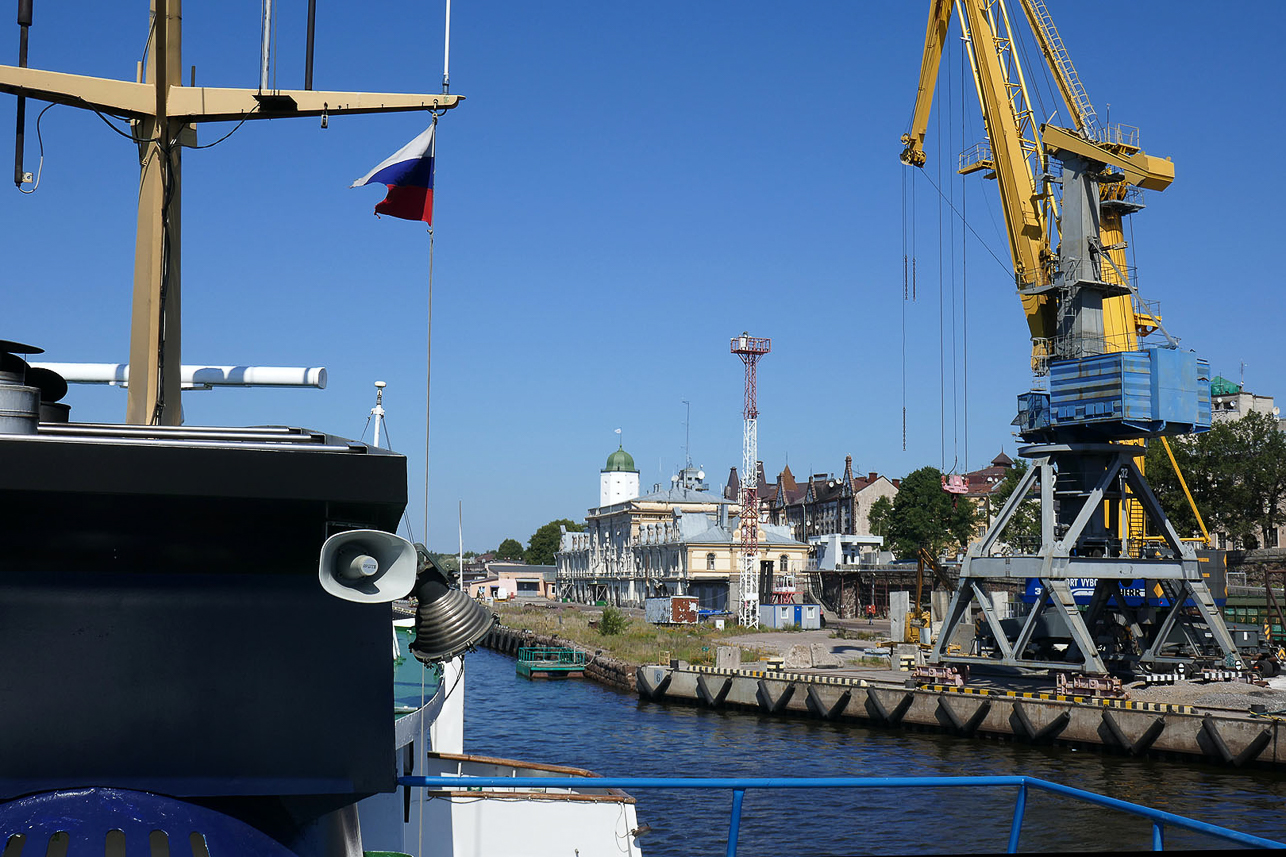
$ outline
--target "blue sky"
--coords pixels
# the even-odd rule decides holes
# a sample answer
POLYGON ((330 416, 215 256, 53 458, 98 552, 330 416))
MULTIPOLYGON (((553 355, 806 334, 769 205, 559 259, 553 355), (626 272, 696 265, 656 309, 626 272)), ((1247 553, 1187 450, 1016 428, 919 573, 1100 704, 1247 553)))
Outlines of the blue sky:
MULTIPOLYGON (((769 471, 838 472, 849 454, 856 470, 899 476, 924 465, 970 470, 1017 446, 1009 425, 1016 395, 1028 387, 1026 327, 1012 288, 994 184, 952 173, 956 152, 982 138, 977 99, 962 81, 958 43, 944 63, 941 133, 932 119, 927 172, 970 217, 969 239, 922 175, 914 182, 917 301, 902 301, 903 182, 899 139, 909 120, 922 47, 927 3, 546 3, 458 0, 453 4, 451 85, 468 100, 441 120, 438 136, 429 544, 449 551, 456 542, 456 502, 464 503, 465 549, 482 550, 597 504, 598 472, 622 432, 645 487, 667 480, 684 459, 684 399, 691 401, 691 456, 719 485, 741 457, 742 366, 727 345, 742 330, 774 340, 759 369, 759 453, 769 471)), ((425 127, 422 114, 382 116, 249 122, 222 145, 184 154, 183 225, 184 363, 327 366, 328 390, 224 390, 184 394, 188 424, 298 424, 352 437, 362 433, 377 380, 384 380, 392 445, 409 456, 413 534, 422 539, 425 329, 428 241, 422 225, 371 216, 381 191, 346 187, 425 127)), ((1248 388, 1281 398, 1283 302, 1272 144, 1283 132, 1278 44, 1286 7, 1263 3, 1252 18, 1193 3, 1048 3, 1099 116, 1140 127, 1146 151, 1175 159, 1177 181, 1135 218, 1133 240, 1144 298, 1160 300, 1167 328, 1236 381, 1243 360, 1248 388)), ((56 362, 126 360, 137 183, 136 151, 92 114, 56 106, 41 121, 46 160, 37 193, 5 195, 4 337, 36 343, 56 362)), ((359 16, 338 4, 318 3, 316 89, 437 92, 441 84, 443 3, 367 3, 359 16)), ((56 70, 132 79, 146 33, 146 2, 37 4, 29 64, 56 70)), ((258 82, 258 4, 186 4, 184 67, 195 64, 198 85, 254 87, 258 82)), ((302 87, 305 4, 279 5, 277 86, 302 87)), ((121 421, 126 403, 122 390, 75 387, 69 396, 75 420, 121 421)), ((29 106, 27 168, 37 165, 36 105, 29 106)), ((0 139, 12 139, 12 96, 0 108, 0 139)), ((207 144, 231 127, 200 128, 207 144)))

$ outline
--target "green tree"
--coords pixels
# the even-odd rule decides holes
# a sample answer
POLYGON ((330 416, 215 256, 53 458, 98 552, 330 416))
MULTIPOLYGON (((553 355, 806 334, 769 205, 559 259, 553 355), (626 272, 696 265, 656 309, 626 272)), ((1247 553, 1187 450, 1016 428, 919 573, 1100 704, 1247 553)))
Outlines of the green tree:
MULTIPOLYGON (((1180 537, 1199 536, 1200 532, 1194 513, 1172 464, 1160 439, 1148 440, 1144 466, 1146 479, 1180 537)), ((1197 460, 1196 437, 1170 438, 1170 446, 1180 471, 1191 490, 1195 489, 1194 497, 1207 527, 1214 526, 1213 508, 1197 497, 1197 492, 1204 497, 1208 492, 1204 475, 1198 472, 1197 460)))
POLYGON ((500 543, 495 553, 496 560, 522 560, 524 556, 524 549, 522 544, 518 540, 511 538, 507 538, 500 543))
MULTIPOLYGON (((1207 434, 1172 438, 1169 444, 1208 529, 1225 533, 1246 546, 1257 546, 1267 542, 1268 534, 1286 519, 1286 436, 1278 428, 1276 419, 1253 411, 1239 419, 1215 424, 1207 434)), ((1148 448, 1146 470, 1149 482, 1181 536, 1197 531, 1196 521, 1161 442, 1151 441, 1148 448)))
MULTIPOLYGON (((1039 497, 1037 490, 1029 490, 1028 495, 1015 512, 1009 523, 1001 534, 1000 539, 1020 553, 1032 553, 1039 549, 1041 538, 1039 497)), ((1029 468, 1028 461, 1019 458, 1007 472, 993 493, 991 514, 996 516, 1009 499, 1029 468)))
POLYGON ((887 497, 881 497, 873 502, 868 514, 868 522, 871 535, 884 536, 888 534, 889 523, 893 510, 893 502, 887 497))
POLYGON ((973 537, 978 516, 974 503, 966 498, 944 492, 941 486, 941 473, 937 468, 925 467, 911 473, 901 482, 888 519, 887 545, 900 557, 905 559, 914 558, 921 547, 925 547, 936 557, 949 548, 966 545, 973 537))
POLYGON ((630 623, 630 621, 624 612, 612 606, 608 606, 603 610, 598 627, 601 634, 609 636, 619 635, 624 632, 630 623))
POLYGON ((565 527, 568 532, 584 532, 584 525, 575 523, 567 518, 553 521, 540 527, 531 537, 524 555, 524 559, 528 564, 537 565, 552 565, 559 547, 561 532, 560 528, 565 527))

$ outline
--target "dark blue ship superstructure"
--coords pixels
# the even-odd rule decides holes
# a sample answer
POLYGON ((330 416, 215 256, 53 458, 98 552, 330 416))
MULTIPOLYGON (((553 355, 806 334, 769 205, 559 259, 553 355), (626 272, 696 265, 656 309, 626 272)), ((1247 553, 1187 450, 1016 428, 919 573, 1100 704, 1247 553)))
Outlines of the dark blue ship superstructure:
MULTIPOLYGON (((205 819, 221 816, 245 837, 231 854, 271 853, 274 845, 300 855, 359 854, 355 804, 364 797, 396 789, 389 603, 355 604, 327 594, 318 583, 318 555, 329 536, 352 530, 394 531, 406 502, 406 460, 388 451, 307 429, 126 426, 39 421, 33 402, 52 393, 27 383, 24 362, 9 350, 0 360, 0 520, 3 531, 0 570, 0 821, 38 806, 51 818, 100 819, 102 805, 128 808, 134 792, 205 819)), ((86 833, 101 853, 110 826, 86 833)), ((0 828, 0 848, 23 827, 0 828)), ((24 854, 44 854, 32 843, 24 854)))

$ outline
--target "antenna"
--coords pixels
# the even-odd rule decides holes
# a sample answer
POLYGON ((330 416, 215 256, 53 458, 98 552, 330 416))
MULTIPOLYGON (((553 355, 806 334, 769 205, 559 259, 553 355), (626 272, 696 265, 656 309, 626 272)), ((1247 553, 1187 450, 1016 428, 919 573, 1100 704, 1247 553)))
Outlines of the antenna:
POLYGON ((259 91, 265 92, 270 90, 271 45, 273 24, 273 17, 272 0, 261 0, 261 57, 259 91))
MULTIPOLYGON (((20 94, 17 100, 15 151, 15 165, 14 178, 15 184, 20 190, 26 178, 23 162, 25 142, 25 98, 20 94)), ((32 0, 19 0, 17 21, 20 27, 19 59, 18 68, 26 68, 28 64, 28 30, 32 23, 32 0)))
POLYGON ((381 429, 384 422, 385 412, 382 406, 382 396, 386 383, 382 381, 375 381, 374 385, 377 391, 376 402, 375 406, 371 409, 371 415, 375 422, 374 437, 373 446, 380 447, 381 439, 381 429))
POLYGON ((685 420, 685 468, 691 468, 692 462, 690 456, 690 401, 685 399, 681 402, 685 405, 687 410, 685 420))
MULTIPOLYGON (((306 42, 305 77, 304 90, 312 90, 314 54, 316 7, 316 0, 309 0, 308 4, 307 19, 306 42)), ((322 127, 326 127, 326 121, 324 117, 322 127)))

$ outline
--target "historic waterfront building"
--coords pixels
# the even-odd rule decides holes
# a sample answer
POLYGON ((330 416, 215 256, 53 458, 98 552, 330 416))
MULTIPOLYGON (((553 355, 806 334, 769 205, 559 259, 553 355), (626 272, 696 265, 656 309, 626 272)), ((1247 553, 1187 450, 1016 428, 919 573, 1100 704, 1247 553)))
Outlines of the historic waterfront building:
MULTIPOLYGON (((603 603, 619 606, 641 606, 647 597, 690 594, 699 598, 703 609, 726 610, 739 600, 739 506, 704 489, 704 474, 689 467, 676 476, 670 488, 637 496, 637 476, 632 459, 622 448, 612 454, 602 472, 600 496, 600 506, 589 510, 584 533, 563 533, 556 561, 559 596, 583 603, 603 603), (608 494, 608 474, 634 472, 634 497, 608 494)), ((804 570, 809 546, 792 538, 786 528, 760 523, 760 577, 804 570)))
POLYGON ((1002 451, 990 463, 987 467, 964 474, 966 490, 963 496, 974 502, 980 514, 978 520, 976 538, 981 538, 1000 511, 1001 503, 997 502, 994 495, 1001 486, 1010 470, 1014 467, 1014 461, 1002 451))
MULTIPOLYGON (((897 495, 899 480, 892 480, 873 472, 864 477, 855 477, 852 472, 852 456, 847 456, 843 475, 839 477, 822 473, 814 474, 803 484, 797 482, 788 465, 783 468, 775 483, 766 483, 762 463, 758 465, 758 484, 763 516, 774 525, 787 528, 793 539, 809 543, 818 537, 832 535, 871 535, 869 516, 872 505, 881 497, 893 498, 897 495)), ((740 484, 737 472, 732 468, 724 496, 731 499, 737 496, 740 484)))

